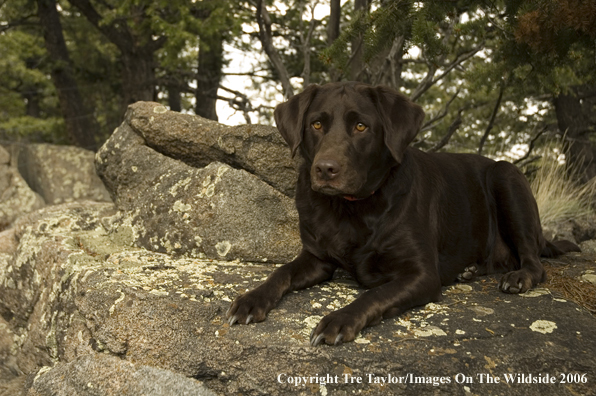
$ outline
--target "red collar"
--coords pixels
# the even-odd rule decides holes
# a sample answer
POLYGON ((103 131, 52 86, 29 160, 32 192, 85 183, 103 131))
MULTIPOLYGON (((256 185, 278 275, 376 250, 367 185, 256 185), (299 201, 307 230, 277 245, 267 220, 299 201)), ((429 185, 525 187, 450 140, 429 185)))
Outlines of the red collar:
POLYGON ((371 196, 376 192, 374 190, 369 196, 362 198, 358 198, 354 196, 348 195, 343 196, 344 199, 350 201, 357 201, 365 199, 371 196))

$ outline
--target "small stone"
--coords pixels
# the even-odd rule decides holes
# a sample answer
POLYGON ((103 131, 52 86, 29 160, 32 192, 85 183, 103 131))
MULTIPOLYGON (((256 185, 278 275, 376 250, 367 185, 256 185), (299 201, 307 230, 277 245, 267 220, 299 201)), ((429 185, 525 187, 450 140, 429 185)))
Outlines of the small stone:
POLYGON ((582 275, 581 279, 584 281, 591 283, 595 285, 596 285, 596 274, 591 274, 585 273, 587 274, 582 275))

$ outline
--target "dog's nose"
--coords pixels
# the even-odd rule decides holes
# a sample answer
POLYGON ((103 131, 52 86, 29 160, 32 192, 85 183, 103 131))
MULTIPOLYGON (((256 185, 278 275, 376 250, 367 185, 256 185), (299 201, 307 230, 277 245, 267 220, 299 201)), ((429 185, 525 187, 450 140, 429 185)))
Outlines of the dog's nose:
POLYGON ((334 160, 330 159, 323 159, 318 161, 315 165, 315 170, 318 178, 325 180, 329 180, 333 179, 339 175, 340 171, 340 166, 338 162, 334 160))

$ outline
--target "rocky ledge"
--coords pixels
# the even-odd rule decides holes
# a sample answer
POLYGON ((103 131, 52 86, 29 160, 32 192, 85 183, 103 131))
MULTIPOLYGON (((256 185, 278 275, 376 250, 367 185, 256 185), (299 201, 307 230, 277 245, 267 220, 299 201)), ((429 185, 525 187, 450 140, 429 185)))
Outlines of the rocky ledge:
MULTIPOLYGON (((354 342, 338 346, 309 346, 309 333, 323 316, 349 303, 364 290, 342 272, 331 281, 287 296, 263 323, 229 326, 223 317, 233 298, 260 283, 278 265, 289 260, 298 248, 295 219, 288 195, 254 170, 239 169, 222 156, 201 168, 182 156, 176 160, 151 145, 134 127, 137 116, 129 114, 125 122, 97 155, 98 170, 116 204, 84 201, 48 206, 21 217, 0 235, 0 395, 161 395, 414 394, 481 395, 490 394, 573 395, 593 393, 596 379, 596 267, 594 241, 582 241, 583 252, 545 261, 550 281, 522 295, 508 295, 497 291, 497 277, 482 277, 473 282, 444 287, 442 301, 423 306, 364 330, 354 342), (269 213, 250 214, 264 197, 271 197, 269 213), (247 209, 234 212, 233 202, 244 199, 247 209), (251 228, 272 227, 246 239, 251 228)), ((133 109, 145 108, 138 117, 151 121, 144 111, 153 111, 157 117, 188 117, 164 111, 157 104, 136 104, 133 109)))

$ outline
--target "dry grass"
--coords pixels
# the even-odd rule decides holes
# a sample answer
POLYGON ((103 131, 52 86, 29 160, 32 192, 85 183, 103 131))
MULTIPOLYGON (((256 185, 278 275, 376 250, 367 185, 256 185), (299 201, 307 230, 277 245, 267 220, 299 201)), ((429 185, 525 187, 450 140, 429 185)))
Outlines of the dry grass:
POLYGON ((574 173, 567 170, 565 165, 560 163, 555 157, 543 159, 541 168, 536 172, 535 177, 531 182, 531 187, 537 202, 543 227, 548 228, 567 220, 574 219, 592 214, 595 209, 591 206, 596 199, 596 178, 583 185, 577 184, 574 180, 574 173))
POLYGON ((547 273, 547 281, 545 285, 552 292, 562 297, 567 300, 572 301, 586 309, 593 314, 596 315, 596 286, 587 282, 580 282, 577 278, 566 275, 564 271, 566 268, 554 268, 549 266, 545 266, 547 273))
MULTIPOLYGON (((543 228, 556 229, 557 225, 568 220, 581 218, 593 215, 596 210, 596 178, 585 184, 579 184, 575 180, 579 179, 573 170, 569 171, 566 165, 558 160, 557 155, 553 154, 557 152, 555 144, 551 145, 545 149, 545 154, 541 162, 541 166, 530 182, 532 190, 537 202, 543 228)), ((587 282, 582 282, 576 277, 566 273, 567 267, 554 267, 546 264, 547 280, 545 286, 555 294, 567 300, 572 301, 596 315, 596 286, 587 282)))

